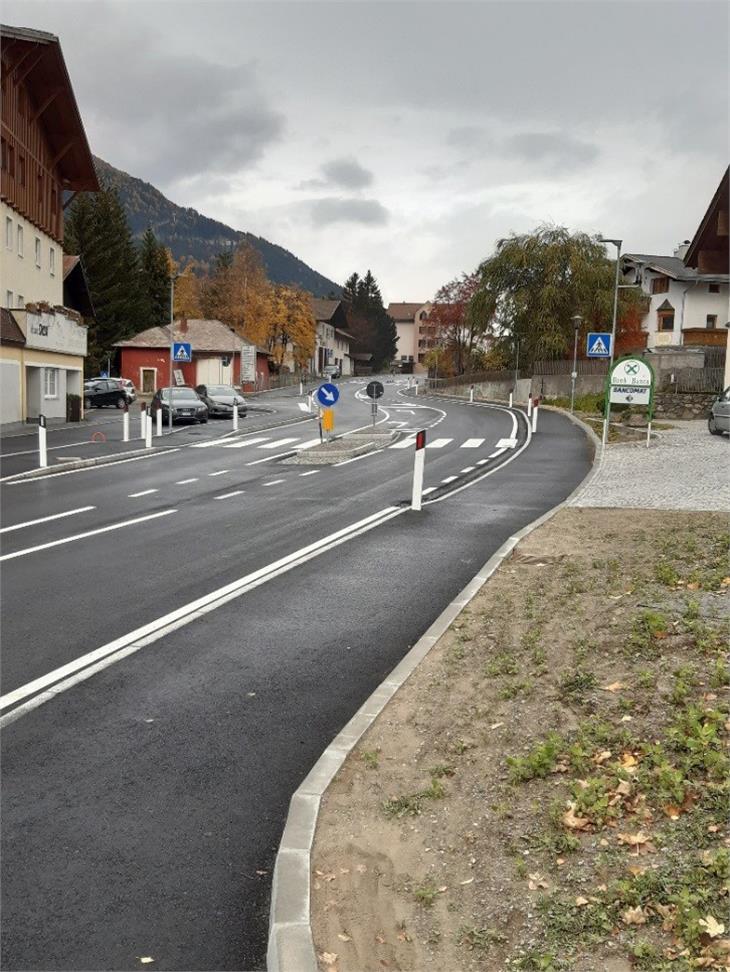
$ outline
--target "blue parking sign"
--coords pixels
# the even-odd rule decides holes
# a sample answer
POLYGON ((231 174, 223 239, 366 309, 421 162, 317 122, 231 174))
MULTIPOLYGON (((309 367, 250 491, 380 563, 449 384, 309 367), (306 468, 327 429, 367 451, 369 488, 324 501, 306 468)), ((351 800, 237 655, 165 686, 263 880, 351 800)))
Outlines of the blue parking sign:
POLYGON ((587 356, 590 358, 610 358, 611 354, 611 332, 590 332, 587 336, 587 356))

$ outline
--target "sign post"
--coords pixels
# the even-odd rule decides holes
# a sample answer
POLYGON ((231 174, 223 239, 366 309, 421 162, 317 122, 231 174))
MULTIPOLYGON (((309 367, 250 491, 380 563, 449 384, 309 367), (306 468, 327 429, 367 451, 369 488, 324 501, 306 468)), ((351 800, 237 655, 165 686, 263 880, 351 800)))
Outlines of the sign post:
POLYGON ((419 430, 416 435, 416 439, 414 461, 414 466, 411 509, 417 511, 421 511, 422 507, 423 480, 424 476, 426 436, 426 430, 419 430))
POLYGON ((608 429, 612 404, 626 404, 646 408, 648 413, 647 436, 647 447, 649 447, 654 404, 655 375, 652 367, 646 360, 633 356, 626 356, 615 361, 610 369, 605 388, 605 411, 603 440, 602 444, 604 449, 608 436, 608 429))
POLYGON ((47 440, 46 417, 41 414, 38 418, 38 437, 39 467, 42 468, 46 468, 48 464, 47 457, 47 440))
POLYGON ((378 411, 377 400, 384 395, 384 387, 380 381, 373 381, 369 382, 366 388, 366 394, 371 400, 371 413, 373 428, 375 425, 378 411))
POLYGON ((335 384, 327 382, 319 386, 316 392, 316 396, 319 406, 320 441, 323 439, 323 432, 331 432, 334 428, 334 417, 333 406, 337 403, 340 394, 339 389, 335 384))
MULTIPOLYGON (((172 432, 173 424, 173 413, 172 409, 173 401, 172 379, 173 375, 173 364, 192 363, 192 347, 190 343, 184 342, 177 342, 173 340, 171 346, 171 353, 169 369, 169 376, 170 394, 168 422, 169 431, 172 432)), ((171 293, 171 318, 170 329, 172 337, 173 320, 172 299, 172 290, 171 293)), ((177 380, 176 374, 176 384, 183 384, 177 380)))

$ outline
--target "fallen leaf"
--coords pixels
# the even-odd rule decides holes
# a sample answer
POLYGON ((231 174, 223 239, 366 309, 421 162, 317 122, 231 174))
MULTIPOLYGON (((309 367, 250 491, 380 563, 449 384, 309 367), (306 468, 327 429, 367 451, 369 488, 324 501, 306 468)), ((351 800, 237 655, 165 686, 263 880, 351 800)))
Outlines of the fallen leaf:
POLYGON ((640 831, 634 834, 626 833, 618 833, 617 838, 619 843, 635 847, 648 842, 649 838, 647 835, 640 831))
POLYGON ((715 938, 724 933, 725 929, 725 925, 723 923, 719 922, 709 913, 704 919, 700 919, 698 923, 711 938, 715 938))
POLYGON ((609 846, 609 841, 605 838, 601 838, 598 845, 604 847, 609 846))
POLYGON ((720 831, 720 829, 719 825, 715 824, 712 824, 708 825, 707 830, 710 833, 716 833, 720 831))
POLYGON ((572 802, 568 804, 568 808, 562 817, 562 821, 565 826, 571 829, 582 830, 586 829, 590 824, 589 818, 580 817, 576 816, 574 810, 576 805, 572 802))
POLYGON ((528 886, 529 889, 534 891, 540 888, 547 889, 549 888, 549 884, 539 872, 535 872, 528 875, 529 879, 528 886))
POLYGON ((375 936, 375 941, 379 944, 385 944, 386 939, 379 934, 375 936))
POLYGON ((593 756, 593 760, 592 760, 595 765, 600 765, 610 759, 612 754, 610 750, 603 750, 593 756))
POLYGON ((720 585, 721 586, 725 587, 730 586, 730 577, 726 577, 721 580, 720 585))
POLYGON ((641 906, 636 906, 636 907, 626 909, 622 914, 622 921, 628 925, 641 925, 647 923, 647 918, 641 906))
POLYGON ((681 810, 678 806, 672 805, 667 805, 662 808, 664 812, 671 820, 678 820, 681 812, 681 810))
POLYGON ((348 935, 344 933, 338 933, 338 939, 343 942, 348 942, 352 941, 351 937, 348 935))
POLYGON ((621 757, 621 766, 625 769, 630 769, 636 766, 638 762, 636 758, 632 753, 628 752, 624 752, 621 757))
POLYGON ((338 957, 336 953, 323 952, 318 956, 321 961, 326 965, 334 965, 338 957))
POLYGON ((411 942, 412 940, 410 936, 407 932, 401 931, 397 936, 400 941, 411 942))
POLYGON ((642 875, 646 872, 647 868, 643 866, 636 865, 628 866, 628 871, 634 876, 638 876, 642 875))
POLYGON ((447 886, 443 886, 438 888, 438 892, 441 893, 445 893, 448 889, 448 887, 447 886))
POLYGON ((629 781, 621 780, 617 786, 615 792, 623 796, 630 796, 632 791, 632 785, 629 781))
POLYGON ((577 896, 575 899, 575 906, 581 907, 589 904, 588 898, 581 896, 577 896))
POLYGON ((691 582, 686 585, 688 590, 698 590, 700 586, 701 585, 697 582, 691 582))
POLYGON ((633 721, 633 717, 629 715, 625 715, 621 718, 620 722, 628 722, 633 721))
POLYGON ((565 859, 560 857, 559 856, 556 860, 556 864, 557 866, 561 866, 565 864, 565 859))
POLYGON ((626 688, 626 684, 619 681, 616 681, 608 685, 602 686, 602 690, 614 693, 626 688))

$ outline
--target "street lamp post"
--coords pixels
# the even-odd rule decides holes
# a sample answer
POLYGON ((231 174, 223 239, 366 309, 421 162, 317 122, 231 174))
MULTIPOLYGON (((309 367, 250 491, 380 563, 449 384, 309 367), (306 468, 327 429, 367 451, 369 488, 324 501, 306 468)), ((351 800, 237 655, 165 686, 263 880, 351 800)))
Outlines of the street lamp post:
POLYGON ((573 367, 571 375, 571 404, 570 409, 572 414, 574 410, 577 373, 577 351, 579 330, 582 323, 582 317, 577 314, 572 317, 574 328, 574 344, 573 367))
MULTIPOLYGON (((609 380, 614 359, 617 322, 617 313, 619 282, 620 257, 621 253, 622 240, 602 238, 598 242, 614 244, 617 250, 615 276, 613 310, 612 321, 611 342, 609 360, 609 380)), ((602 440, 602 446, 604 449, 607 441, 610 418, 610 383, 605 397, 604 422, 602 440)))
POLYGON ((173 395, 173 361, 174 339, 174 283, 178 276, 177 274, 171 274, 170 281, 170 322, 169 326, 170 334, 169 363, 168 385, 169 389, 168 416, 168 429, 172 433, 173 423, 172 401, 173 395))

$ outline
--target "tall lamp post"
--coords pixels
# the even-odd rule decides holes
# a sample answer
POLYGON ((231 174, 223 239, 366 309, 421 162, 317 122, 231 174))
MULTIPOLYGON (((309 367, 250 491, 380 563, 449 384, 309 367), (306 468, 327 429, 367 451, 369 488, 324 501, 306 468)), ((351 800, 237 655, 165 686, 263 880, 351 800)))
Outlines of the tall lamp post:
MULTIPOLYGON (((620 258, 621 252, 622 240, 604 238, 600 238, 598 242, 614 244, 617 250, 615 276, 613 310, 612 321, 611 342, 609 360, 609 378, 613 364, 617 323, 617 312, 619 281, 620 258)), ((604 449, 607 441, 610 418, 610 385, 608 391, 605 397, 604 422, 602 440, 602 446, 604 449)))
POLYGON ((169 326, 170 336, 168 385, 169 389, 168 426, 169 431, 172 432, 173 424, 172 400, 173 396, 173 361, 174 339, 174 284, 179 275, 177 274, 171 274, 170 281, 170 322, 169 326))
POLYGON ((577 351, 579 331, 582 323, 582 317, 577 314, 572 317, 574 328, 574 343, 573 366, 571 377, 571 404, 570 409, 572 414, 574 410, 577 373, 577 351))

